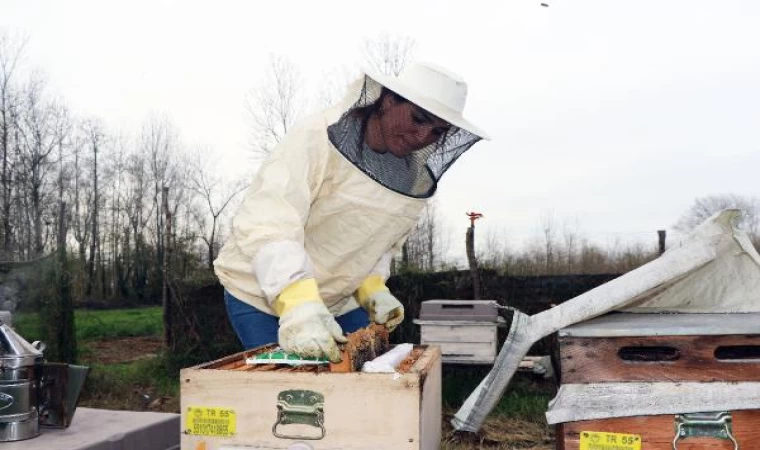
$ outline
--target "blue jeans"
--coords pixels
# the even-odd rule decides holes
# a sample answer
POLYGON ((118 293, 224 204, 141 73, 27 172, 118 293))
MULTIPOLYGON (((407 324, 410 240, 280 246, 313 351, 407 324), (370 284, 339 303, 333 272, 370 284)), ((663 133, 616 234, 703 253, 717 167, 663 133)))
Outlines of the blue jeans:
MULTIPOLYGON (((245 349, 249 349, 278 341, 278 317, 263 312, 246 303, 239 300, 225 290, 224 295, 227 312, 231 323, 237 335, 245 349)), ((369 317, 365 310, 359 308, 337 317, 336 320, 341 327, 344 333, 350 333, 369 325, 369 317)))

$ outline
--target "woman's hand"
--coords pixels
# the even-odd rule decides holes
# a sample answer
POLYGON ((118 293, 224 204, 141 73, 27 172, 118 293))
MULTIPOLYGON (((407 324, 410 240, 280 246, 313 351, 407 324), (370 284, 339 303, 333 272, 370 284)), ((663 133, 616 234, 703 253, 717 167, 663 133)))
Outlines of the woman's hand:
POLYGON ((379 291, 369 296, 365 307, 372 321, 378 324, 383 324, 387 327, 389 331, 393 331, 404 319, 404 308, 400 301, 393 296, 388 290, 384 291, 379 291))
POLYGON ((403 320, 404 316, 404 308, 400 301, 393 296, 385 285, 383 278, 377 275, 371 275, 365 279, 357 290, 356 295, 357 301, 368 313, 371 321, 378 324, 383 324, 387 327, 389 331, 393 331, 403 320))
POLYGON ((335 320, 333 316, 321 301, 311 301, 299 305, 289 310, 281 316, 279 321, 278 344, 287 352, 294 353, 303 357, 313 357, 317 358, 325 356, 332 362, 341 362, 341 353, 337 343, 343 343, 347 342, 340 326, 335 320))

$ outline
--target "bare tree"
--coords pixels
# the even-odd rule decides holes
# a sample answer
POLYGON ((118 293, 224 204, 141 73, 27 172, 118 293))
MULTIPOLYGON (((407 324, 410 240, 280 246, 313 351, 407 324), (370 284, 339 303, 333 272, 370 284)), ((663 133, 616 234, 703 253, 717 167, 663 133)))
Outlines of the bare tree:
POLYGON ((147 167, 153 185, 152 194, 153 217, 154 221, 153 237, 156 250, 155 261, 156 281, 159 286, 163 283, 161 272, 165 250, 164 246, 165 216, 162 212, 162 199, 165 189, 169 189, 171 195, 174 195, 173 190, 177 187, 175 183, 180 167, 178 163, 179 138, 177 130, 167 119, 152 118, 143 129, 141 140, 141 150, 147 158, 147 167))
POLYGON ((72 140, 71 159, 72 157, 72 190, 71 194, 73 211, 71 211, 72 219, 70 225, 73 233, 73 237, 77 244, 77 251, 79 262, 82 263, 86 260, 86 251, 90 236, 91 200, 90 178, 86 174, 84 170, 84 158, 83 153, 87 140, 84 134, 84 127, 79 125, 78 130, 72 140))
POLYGON ((174 210, 170 205, 175 203, 170 197, 177 197, 177 193, 182 191, 179 180, 184 169, 184 162, 181 160, 179 134, 172 124, 166 119, 153 118, 144 127, 141 139, 141 151, 146 155, 153 188, 152 196, 154 215, 154 236, 155 253, 153 275, 154 289, 160 289, 162 296, 162 313, 164 328, 164 345, 171 349, 175 342, 171 330, 171 319, 174 308, 173 298, 169 294, 171 278, 170 273, 171 259, 173 253, 172 240, 174 210))
POLYGON ((579 224, 577 218, 573 222, 564 221, 562 227, 562 231, 564 247, 564 252, 565 260, 563 266, 567 268, 575 267, 575 259, 578 253, 579 239, 579 224))
POLYGON ((552 212, 545 212, 541 218, 541 228, 543 240, 544 252, 544 257, 547 273, 553 273, 555 265, 557 240, 556 235, 557 232, 556 227, 556 221, 552 212))
POLYGON ((339 66, 325 73, 319 86, 318 90, 316 103, 321 107, 326 108, 333 105, 343 98, 346 94, 346 90, 350 83, 358 79, 360 75, 358 69, 347 66, 339 66))
POLYGON ((685 232, 689 231, 717 212, 729 208, 736 208, 742 210, 742 215, 738 220, 737 226, 746 232, 756 246, 760 243, 760 198, 735 194, 720 194, 697 198, 693 204, 679 219, 675 226, 677 230, 685 232))
POLYGON ((69 190, 70 179, 72 176, 70 165, 67 161, 67 157, 71 146, 70 143, 72 135, 72 122, 69 116, 68 110, 62 108, 61 115, 61 120, 58 121, 56 130, 54 130, 56 143, 58 150, 58 181, 57 185, 58 191, 58 201, 59 205, 56 220, 58 222, 55 227, 58 233, 57 238, 56 247, 60 252, 60 246, 65 244, 65 238, 68 233, 68 228, 67 211, 65 206, 66 202, 66 195, 69 190), (61 230, 63 230, 63 241, 61 241, 61 230))
POLYGON ((212 271, 218 242, 219 220, 220 216, 230 204, 235 197, 248 186, 241 180, 230 183, 225 183, 217 174, 216 168, 209 156, 212 152, 206 151, 198 151, 193 164, 193 175, 190 180, 192 190, 198 194, 205 207, 206 215, 198 218, 197 222, 201 228, 203 240, 207 248, 207 267, 212 271), (208 220, 210 215, 210 225, 208 220))
POLYGON ((131 280, 132 290, 139 299, 144 296, 148 278, 149 260, 148 247, 146 241, 146 229, 154 211, 150 198, 150 179, 148 171, 148 155, 140 151, 136 151, 127 157, 125 175, 127 180, 123 191, 124 197, 124 206, 128 223, 124 233, 125 239, 122 252, 126 255, 127 264, 125 277, 131 280))
MULTIPOLYGON (((61 122, 66 120, 67 112, 61 104, 45 98, 45 80, 40 76, 31 78, 24 90, 23 114, 21 114, 19 156, 22 171, 16 175, 26 191, 21 201, 27 208, 25 216, 26 226, 30 233, 27 243, 26 254, 33 257, 42 257, 48 236, 46 227, 53 223, 46 217, 45 208, 54 207, 53 199, 49 197, 52 172, 55 168, 53 151, 57 148, 58 139, 57 134, 61 122)), ((56 213, 52 210, 51 217, 56 213)))
POLYGON ((258 85, 250 92, 246 101, 246 107, 252 120, 252 146, 257 155, 267 155, 276 144, 280 142, 305 108, 304 101, 304 82, 298 67, 288 59, 280 55, 270 54, 268 67, 258 85))
POLYGON ((431 199, 426 205, 418 221, 409 237, 405 243, 406 249, 406 259, 405 263, 411 268, 424 271, 434 271, 443 263, 443 256, 446 252, 450 244, 449 235, 444 232, 438 213, 438 207, 436 201, 431 199))
POLYGON ((481 244, 479 244, 475 250, 477 262, 483 268, 508 271, 514 258, 514 256, 509 247, 507 240, 508 232, 505 230, 499 230, 489 229, 480 240, 481 244))
MULTIPOLYGON (((95 269, 102 265, 101 257, 100 213, 101 195, 98 182, 100 175, 98 165, 98 157, 102 147, 105 138, 101 123, 95 119, 91 119, 84 124, 88 144, 92 152, 92 163, 90 175, 92 182, 92 190, 90 228, 89 256, 86 263, 87 281, 85 295, 91 295, 95 279, 95 269)), ((101 294, 103 287, 101 283, 101 294)))
POLYGON ((385 32, 371 38, 368 38, 363 41, 362 54, 364 62, 372 68, 385 75, 391 75, 398 76, 404 68, 412 59, 414 49, 416 44, 414 39, 410 36, 396 35, 385 32))
POLYGON ((110 269, 109 288, 112 295, 116 297, 121 297, 127 293, 127 280, 126 275, 128 247, 123 244, 129 239, 129 229, 127 222, 124 192, 127 186, 127 158, 128 154, 127 141, 123 135, 114 135, 110 140, 112 144, 111 148, 110 163, 106 168, 106 178, 111 180, 105 187, 104 194, 110 201, 108 220, 108 231, 105 235, 106 243, 109 247, 107 252, 110 269))
POLYGON ((14 111, 17 107, 18 100, 14 83, 14 77, 21 59, 25 42, 15 42, 6 32, 0 30, 0 156, 2 160, 0 167, 0 215, 2 223, 0 227, 0 251, 3 255, 0 259, 12 258, 13 238, 13 232, 11 218, 11 206, 13 183, 11 164, 11 151, 14 120, 13 122, 14 111))

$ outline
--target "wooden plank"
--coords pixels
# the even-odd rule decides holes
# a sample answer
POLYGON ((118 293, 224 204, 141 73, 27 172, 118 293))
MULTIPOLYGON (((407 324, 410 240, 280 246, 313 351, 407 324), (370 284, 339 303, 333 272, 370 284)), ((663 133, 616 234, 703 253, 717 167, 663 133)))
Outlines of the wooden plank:
POLYGON ((415 346, 413 351, 419 349, 424 349, 424 351, 407 372, 420 375, 421 379, 424 380, 428 373, 437 366, 441 356, 440 348, 419 345, 421 346, 415 346))
POLYGON ((442 361, 447 364, 477 365, 490 365, 494 363, 495 358, 491 357, 468 357, 463 356, 459 357, 442 357, 442 361))
POLYGON ((460 326, 446 325, 423 325, 421 328, 421 340, 425 342, 495 342, 497 338, 497 328, 495 324, 491 326, 470 326, 464 325, 460 326))
POLYGON ((441 396, 442 384, 441 354, 439 348, 430 346, 430 351, 426 352, 414 365, 411 370, 421 375, 423 382, 423 387, 421 395, 420 416, 420 450, 439 450, 442 433, 442 400, 441 396))
POLYGON ((587 383, 621 381, 760 381, 760 358, 718 360, 714 354, 718 348, 735 348, 749 350, 749 354, 755 354, 760 347, 760 335, 726 335, 722 336, 659 336, 604 338, 559 338, 561 377, 563 383, 587 383), (629 357, 644 359, 660 355, 660 360, 650 361, 625 360, 621 358, 621 351, 629 357), (678 358, 666 360, 676 354, 678 358))
MULTIPOLYGON (((561 424, 556 427, 557 445, 557 450, 579 450, 580 438, 580 433, 586 431, 607 432, 633 434, 642 436, 642 450, 673 450, 672 444, 675 434, 674 415, 657 415, 572 422, 561 424)), ((739 444, 740 449, 753 449, 760 448, 760 410, 732 411, 733 427, 733 432, 739 444)), ((678 450, 733 450, 735 446, 729 441, 710 438, 691 438, 678 441, 678 450)))
POLYGON ((485 357, 489 357, 493 358, 494 354, 494 346, 489 343, 438 343, 437 345, 441 348, 441 352, 444 358, 452 356, 462 356, 485 357))

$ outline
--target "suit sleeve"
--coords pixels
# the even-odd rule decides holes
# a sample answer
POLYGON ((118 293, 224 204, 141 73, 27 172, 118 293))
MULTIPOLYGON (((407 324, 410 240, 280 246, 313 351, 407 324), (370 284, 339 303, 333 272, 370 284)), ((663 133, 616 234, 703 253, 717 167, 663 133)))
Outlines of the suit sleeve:
POLYGON ((291 131, 272 152, 260 169, 254 181, 246 193, 240 208, 232 223, 232 233, 243 254, 250 259, 252 272, 270 302, 274 301, 279 293, 292 282, 314 277, 313 266, 304 248, 304 229, 309 216, 311 205, 322 182, 326 165, 326 145, 317 127, 304 126, 291 131))

